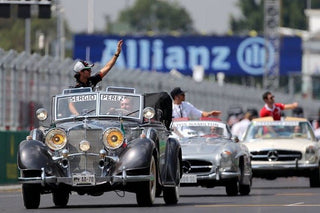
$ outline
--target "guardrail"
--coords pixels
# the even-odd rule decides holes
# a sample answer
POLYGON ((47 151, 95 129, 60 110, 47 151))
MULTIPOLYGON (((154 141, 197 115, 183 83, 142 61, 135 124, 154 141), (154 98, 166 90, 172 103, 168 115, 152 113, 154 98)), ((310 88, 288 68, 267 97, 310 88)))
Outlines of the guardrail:
MULTIPOLYGON (((66 59, 62 60, 49 56, 41 56, 38 54, 19 53, 13 50, 7 51, 0 50, 0 130, 30 130, 38 125, 35 115, 36 109, 40 107, 50 108, 51 97, 62 92, 63 89, 74 85, 73 68, 75 61, 71 59, 66 59)), ((119 86, 134 87, 138 93, 163 91, 170 92, 174 87, 179 86, 188 91, 186 99, 200 109, 205 110, 217 109, 223 111, 222 119, 226 118, 228 108, 236 106, 240 106, 245 110, 249 108, 254 108, 258 110, 264 105, 261 96, 265 91, 261 89, 231 84, 226 84, 221 85, 217 82, 207 80, 200 83, 195 81, 189 76, 179 76, 168 73, 162 73, 151 71, 146 71, 123 69, 119 69, 114 67, 103 80, 100 84, 100 89, 104 89, 108 86, 119 86)), ((309 98, 305 99, 299 96, 272 91, 276 97, 276 101, 287 103, 298 101, 300 105, 304 110, 305 117, 309 118, 318 116, 318 110, 320 106, 320 101, 313 100, 309 98)), ((93 74, 101 69, 101 65, 97 63, 93 69, 93 74)), ((289 111, 285 114, 291 115, 289 111)))

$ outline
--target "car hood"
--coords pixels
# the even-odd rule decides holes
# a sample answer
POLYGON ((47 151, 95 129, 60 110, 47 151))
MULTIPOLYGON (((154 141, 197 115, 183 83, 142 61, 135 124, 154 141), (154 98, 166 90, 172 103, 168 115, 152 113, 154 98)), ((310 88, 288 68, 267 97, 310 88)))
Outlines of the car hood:
POLYGON ((263 140, 257 140, 249 142, 244 142, 244 144, 248 147, 249 151, 255 151, 267 149, 272 149, 291 150, 305 150, 306 147, 315 143, 311 141, 306 139, 265 139, 263 140))
POLYGON ((226 150, 232 151, 232 153, 235 149, 235 143, 228 139, 218 139, 198 138, 189 138, 191 139, 186 139, 182 141, 180 141, 181 146, 183 155, 196 155, 201 154, 199 155, 207 154, 211 154, 217 152, 221 153, 221 151, 226 150))

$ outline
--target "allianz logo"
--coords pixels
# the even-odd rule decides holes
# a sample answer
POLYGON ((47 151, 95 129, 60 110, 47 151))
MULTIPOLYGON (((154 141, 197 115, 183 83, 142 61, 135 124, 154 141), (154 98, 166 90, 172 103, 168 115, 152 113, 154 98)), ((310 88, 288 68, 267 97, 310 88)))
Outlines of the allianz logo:
MULTIPOLYGON (((265 40, 261 37, 250 37, 241 41, 237 47, 232 47, 222 43, 214 46, 209 42, 198 45, 192 42, 186 44, 182 42, 170 46, 165 44, 165 39, 158 38, 153 40, 144 38, 136 39, 131 38, 125 40, 125 46, 117 61, 117 66, 123 68, 149 70, 157 70, 162 71, 174 69, 183 70, 191 70, 196 66, 201 65, 205 70, 216 71, 214 72, 223 71, 228 72, 235 68, 232 65, 235 59, 241 70, 252 75, 260 75, 264 73, 265 65, 267 56, 268 60, 266 66, 271 67, 274 63, 274 56, 275 52, 272 44, 268 43, 265 49, 265 40)), ((100 63, 104 64, 108 62, 116 50, 117 40, 115 39, 105 39, 104 42, 105 47, 102 53, 100 63)))
POLYGON ((271 68, 274 63, 274 58, 275 52, 274 48, 271 43, 268 42, 266 46, 265 44, 265 40, 263 38, 259 37, 255 37, 251 38, 248 38, 241 42, 238 48, 237 53, 237 60, 239 64, 240 67, 246 72, 253 75, 259 75, 263 74, 264 70, 267 68, 271 68))

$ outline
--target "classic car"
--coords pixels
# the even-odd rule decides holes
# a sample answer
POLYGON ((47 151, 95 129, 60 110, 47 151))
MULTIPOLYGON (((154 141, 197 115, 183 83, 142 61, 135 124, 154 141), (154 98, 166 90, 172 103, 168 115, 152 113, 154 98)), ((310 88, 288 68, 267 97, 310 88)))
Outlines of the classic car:
MULTIPOLYGON (((51 119, 47 126, 41 125, 40 127, 32 130, 25 140, 20 143, 17 155, 17 163, 20 172, 19 181, 22 185, 22 190, 24 205, 27 209, 39 208, 41 194, 52 193, 53 201, 56 206, 67 206, 71 191, 83 195, 99 196, 108 191, 125 191, 135 193, 138 206, 151 206, 156 198, 162 193, 166 204, 177 204, 179 196, 180 179, 182 175, 181 150, 179 142, 173 138, 169 138, 172 109, 172 100, 166 92, 139 94, 132 88, 109 87, 106 91, 93 91, 89 88, 67 89, 52 99, 51 119), (122 108, 122 102, 128 99, 132 102, 131 108, 122 108)), ((46 109, 40 108, 37 112, 37 117, 44 123, 49 114, 46 109)))
POLYGON ((252 164, 253 176, 272 180, 278 177, 287 177, 294 176, 309 177, 310 187, 320 187, 320 156, 319 143, 314 134, 312 127, 306 118, 286 117, 279 121, 274 121, 272 117, 267 117, 265 118, 261 118, 253 119, 244 136, 242 143, 246 145, 250 151, 252 164))
POLYGON ((217 186, 225 186, 226 192, 228 196, 243 195, 249 195, 251 188, 252 172, 251 170, 250 155, 247 148, 242 144, 238 143, 232 136, 229 128, 227 124, 219 120, 212 118, 203 118, 199 120, 174 119, 171 126, 172 130, 172 137, 176 138, 179 140, 182 150, 182 155, 183 175, 180 181, 181 186, 199 186, 209 188, 217 186))

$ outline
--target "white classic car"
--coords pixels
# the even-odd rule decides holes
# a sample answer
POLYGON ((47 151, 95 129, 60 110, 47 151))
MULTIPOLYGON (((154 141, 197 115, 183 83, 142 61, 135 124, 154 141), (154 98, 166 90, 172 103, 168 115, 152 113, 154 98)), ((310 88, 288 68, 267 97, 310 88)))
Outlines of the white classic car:
POLYGON ((252 173, 251 169, 250 156, 248 149, 243 144, 239 143, 233 139, 227 124, 216 119, 204 118, 201 120, 173 120, 171 127, 173 131, 173 137, 177 138, 180 143, 182 150, 182 164, 184 173, 180 181, 181 186, 200 186, 210 188, 217 186, 225 186, 227 195, 232 196, 239 195, 249 195, 251 188, 252 173))
POLYGON ((253 176, 272 180, 278 177, 287 177, 294 176, 309 177, 310 183, 310 187, 320 187, 320 149, 320 145, 314 134, 311 124, 306 119, 302 118, 287 117, 279 121, 274 121, 270 116, 265 118, 259 118, 252 120, 243 138, 242 143, 246 145, 250 151, 253 174, 253 176))

